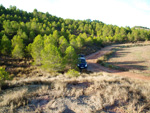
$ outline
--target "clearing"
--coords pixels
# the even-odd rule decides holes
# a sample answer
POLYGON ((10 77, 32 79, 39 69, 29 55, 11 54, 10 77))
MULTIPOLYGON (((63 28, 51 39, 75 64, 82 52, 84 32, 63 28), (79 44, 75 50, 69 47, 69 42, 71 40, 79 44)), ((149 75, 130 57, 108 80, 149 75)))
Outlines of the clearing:
POLYGON ((107 62, 113 65, 118 66, 127 70, 131 72, 140 73, 144 75, 150 76, 150 45, 146 45, 144 46, 122 46, 116 50, 117 51, 113 53, 110 57, 107 62))
POLYGON ((150 48, 149 42, 145 42, 147 43, 143 43, 131 44, 133 43, 125 44, 119 44, 108 46, 95 53, 91 54, 86 57, 88 65, 88 71, 97 72, 107 72, 115 75, 119 75, 128 77, 136 79, 145 80, 150 80, 150 76, 149 78, 150 72, 150 59, 149 54, 150 56, 150 52, 149 48, 150 48), (97 64, 99 58, 103 56, 107 53, 111 51, 116 48, 117 50, 108 61, 108 63, 112 63, 114 65, 121 66, 128 69, 127 71, 123 71, 114 69, 112 69, 102 66, 99 64, 97 64), (143 76, 146 75, 148 76, 143 76), (128 71, 129 70, 131 71, 128 71))

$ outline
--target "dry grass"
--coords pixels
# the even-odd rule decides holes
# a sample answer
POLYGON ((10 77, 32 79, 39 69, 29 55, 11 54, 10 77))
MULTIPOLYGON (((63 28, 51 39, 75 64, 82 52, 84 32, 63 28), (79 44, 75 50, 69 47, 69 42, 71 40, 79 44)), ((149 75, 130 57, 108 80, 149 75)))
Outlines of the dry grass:
POLYGON ((23 105, 25 105, 26 101, 25 102, 26 99, 25 98, 27 93, 27 89, 25 88, 23 89, 21 89, 21 90, 10 93, 8 93, 4 95, 3 94, 3 98, 2 96, 3 100, 4 101, 0 102, 0 106, 5 106, 9 105, 10 107, 11 104, 16 105, 16 107, 23 105))
POLYGON ((9 89, 2 90, 1 94, 0 103, 0 112, 39 112, 51 112, 55 113, 62 112, 75 112, 79 113, 83 112, 89 113, 94 112, 103 112, 101 111, 110 112, 117 111, 127 113, 125 112, 129 112, 138 113, 136 112, 143 113, 150 111, 150 83, 141 81, 135 81, 125 78, 104 73, 94 73, 92 74, 83 74, 79 77, 75 78, 68 78, 63 75, 59 75, 55 77, 44 76, 40 77, 33 77, 20 80, 16 81, 6 82, 9 83, 9 89))

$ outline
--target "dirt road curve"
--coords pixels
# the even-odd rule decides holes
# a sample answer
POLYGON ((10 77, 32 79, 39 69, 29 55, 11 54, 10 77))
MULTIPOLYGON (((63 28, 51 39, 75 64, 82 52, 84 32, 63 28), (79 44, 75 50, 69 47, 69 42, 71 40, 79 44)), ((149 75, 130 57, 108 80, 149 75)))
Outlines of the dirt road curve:
POLYGON ((111 74, 123 76, 133 78, 133 79, 146 80, 150 81, 150 77, 143 76, 143 75, 130 72, 120 71, 111 69, 104 67, 99 64, 97 64, 97 62, 98 58, 102 56, 111 50, 112 48, 120 46, 118 43, 118 45, 116 44, 117 45, 108 46, 104 48, 97 52, 90 55, 86 56, 86 60, 88 64, 88 69, 87 69, 88 71, 97 72, 104 72, 111 73, 111 74))

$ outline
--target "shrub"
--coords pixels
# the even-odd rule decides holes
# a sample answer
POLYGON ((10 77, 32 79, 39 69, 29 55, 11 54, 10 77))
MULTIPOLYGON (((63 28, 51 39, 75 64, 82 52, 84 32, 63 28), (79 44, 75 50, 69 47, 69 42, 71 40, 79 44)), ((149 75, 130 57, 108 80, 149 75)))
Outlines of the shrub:
POLYGON ((0 81, 8 80, 10 78, 8 73, 7 73, 3 67, 0 67, 0 81))
POLYGON ((7 73, 3 67, 0 67, 0 89, 1 91, 1 86, 4 85, 4 81, 10 79, 10 77, 8 73, 7 73))
POLYGON ((73 69, 72 69, 68 70, 68 72, 66 74, 67 76, 72 77, 76 77, 80 76, 79 72, 73 69))

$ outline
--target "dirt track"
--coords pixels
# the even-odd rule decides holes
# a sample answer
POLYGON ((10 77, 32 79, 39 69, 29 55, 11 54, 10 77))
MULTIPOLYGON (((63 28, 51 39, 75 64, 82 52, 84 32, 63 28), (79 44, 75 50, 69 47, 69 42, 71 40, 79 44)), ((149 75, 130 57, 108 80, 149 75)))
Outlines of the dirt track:
POLYGON ((97 72, 104 72, 111 73, 111 74, 123 76, 128 77, 135 79, 144 80, 148 80, 149 82, 150 78, 150 77, 147 77, 140 74, 130 72, 126 71, 122 71, 111 69, 105 67, 100 65, 101 64, 97 64, 97 62, 98 58, 104 55, 108 52, 115 47, 117 47, 121 45, 119 44, 115 44, 117 45, 108 46, 104 48, 97 52, 90 55, 86 56, 86 60, 88 64, 88 69, 87 69, 88 71, 97 72))

